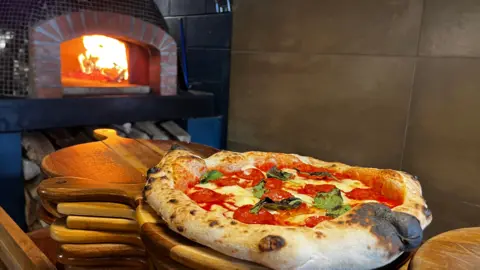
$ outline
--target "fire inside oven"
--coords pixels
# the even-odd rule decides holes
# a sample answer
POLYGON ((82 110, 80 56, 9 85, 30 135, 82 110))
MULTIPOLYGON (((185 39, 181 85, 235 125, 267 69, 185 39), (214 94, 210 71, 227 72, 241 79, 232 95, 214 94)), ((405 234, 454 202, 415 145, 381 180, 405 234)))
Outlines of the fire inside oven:
POLYGON ((85 94, 134 93, 148 93, 150 89, 147 82, 145 86, 134 82, 135 78, 131 78, 130 73, 131 68, 130 63, 130 58, 132 54, 130 47, 136 46, 115 38, 103 35, 85 35, 62 43, 60 47, 61 69, 61 79, 64 90, 64 94, 81 95, 85 94))

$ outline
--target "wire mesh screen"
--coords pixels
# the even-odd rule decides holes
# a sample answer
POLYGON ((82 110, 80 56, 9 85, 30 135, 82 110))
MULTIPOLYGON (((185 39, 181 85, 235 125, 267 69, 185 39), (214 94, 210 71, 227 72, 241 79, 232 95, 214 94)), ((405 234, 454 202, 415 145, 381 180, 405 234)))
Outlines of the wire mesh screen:
POLYGON ((29 28, 42 21, 73 12, 85 10, 112 12, 133 16, 161 27, 166 30, 164 19, 153 0, 0 0, 0 96, 12 96, 23 97, 28 95, 30 88, 29 81, 33 78, 29 78, 29 28))

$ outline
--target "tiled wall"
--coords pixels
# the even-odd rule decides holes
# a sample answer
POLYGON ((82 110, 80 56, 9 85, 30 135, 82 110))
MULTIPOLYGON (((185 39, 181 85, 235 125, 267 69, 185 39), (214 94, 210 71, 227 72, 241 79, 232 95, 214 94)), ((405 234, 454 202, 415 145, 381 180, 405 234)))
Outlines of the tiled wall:
POLYGON ((235 150, 258 149, 272 151, 293 152, 358 165, 402 169, 419 176, 428 202, 433 211, 434 221, 425 234, 429 236, 454 228, 480 225, 480 125, 477 120, 480 115, 480 1, 462 0, 305 0, 301 1, 281 0, 238 0, 234 6, 228 148, 235 150))
MULTIPOLYGON (((216 100, 216 113, 226 117, 228 113, 228 102, 230 67, 230 48, 232 24, 232 13, 216 13, 214 0, 155 0, 166 20, 170 34, 174 37, 177 42, 178 47, 180 50, 180 20, 183 19, 185 39, 187 48, 187 60, 188 78, 191 89, 204 91, 214 93, 216 100)), ((226 118, 223 124, 225 134, 226 132, 226 118)), ((183 80, 181 73, 178 80, 183 80)), ((181 54, 179 50, 179 59, 181 54)))

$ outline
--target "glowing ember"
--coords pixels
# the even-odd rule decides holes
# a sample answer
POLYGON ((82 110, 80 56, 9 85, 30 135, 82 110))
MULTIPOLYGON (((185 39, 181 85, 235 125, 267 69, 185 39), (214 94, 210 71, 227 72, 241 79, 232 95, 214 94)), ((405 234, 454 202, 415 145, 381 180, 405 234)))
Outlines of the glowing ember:
MULTIPOLYGON (((116 39, 101 35, 90 35, 81 37, 85 48, 85 52, 78 55, 78 59, 82 72, 85 76, 87 78, 95 80, 104 80, 112 82, 120 82, 128 79, 128 70, 127 53, 125 43, 122 42, 116 39)), ((74 76, 77 77, 84 77, 82 76, 74 76)))

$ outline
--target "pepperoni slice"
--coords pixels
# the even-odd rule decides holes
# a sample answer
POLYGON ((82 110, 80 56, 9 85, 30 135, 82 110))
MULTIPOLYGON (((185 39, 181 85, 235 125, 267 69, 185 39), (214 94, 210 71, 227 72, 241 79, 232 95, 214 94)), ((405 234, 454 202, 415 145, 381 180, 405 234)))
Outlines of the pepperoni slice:
POLYGON ((209 189, 200 189, 202 190, 193 193, 188 196, 193 200, 198 203, 214 203, 219 204, 224 202, 228 197, 227 195, 224 195, 216 192, 209 189))
POLYGON ((366 189, 356 188, 344 194, 349 198, 357 200, 375 200, 378 195, 377 194, 373 189, 366 189))
POLYGON ((286 199, 294 196, 290 193, 281 189, 272 189, 270 190, 269 190, 263 194, 262 199, 268 197, 274 201, 281 201, 282 199, 286 199))
POLYGON ((252 168, 237 172, 234 174, 240 178, 250 180, 256 180, 258 181, 264 178, 264 176, 263 172, 258 169, 252 168))
POLYGON ((250 213, 250 209, 254 206, 252 205, 245 205, 241 207, 234 211, 233 218, 241 222, 249 224, 268 224, 272 225, 275 224, 275 219, 274 215, 273 215, 266 210, 262 208, 258 213, 259 214, 254 214, 250 213))
POLYGON ((311 195, 315 196, 318 192, 329 192, 336 187, 333 185, 328 184, 324 185, 320 185, 306 184, 302 189, 298 191, 299 193, 304 194, 311 195))
POLYGON ((240 179, 231 177, 227 177, 212 181, 212 183, 213 183, 220 187, 226 186, 230 186, 237 185, 240 179))
POLYGON ((265 189, 269 190, 274 189, 281 189, 283 184, 283 181, 278 179, 272 178, 267 178, 265 181, 265 189))
POLYGON ((375 200, 391 208, 395 207, 403 203, 401 202, 403 201, 389 199, 384 196, 378 191, 373 188, 366 189, 356 188, 351 191, 344 194, 348 197, 348 198, 356 200, 375 200))
POLYGON ((258 167, 261 171, 266 172, 272 168, 273 167, 277 165, 277 164, 271 161, 265 161, 267 162, 263 162, 259 164, 257 164, 257 169, 258 167))
POLYGON ((321 222, 332 219, 332 217, 324 216, 311 216, 305 220, 305 225, 308 227, 312 228, 314 227, 321 222))

